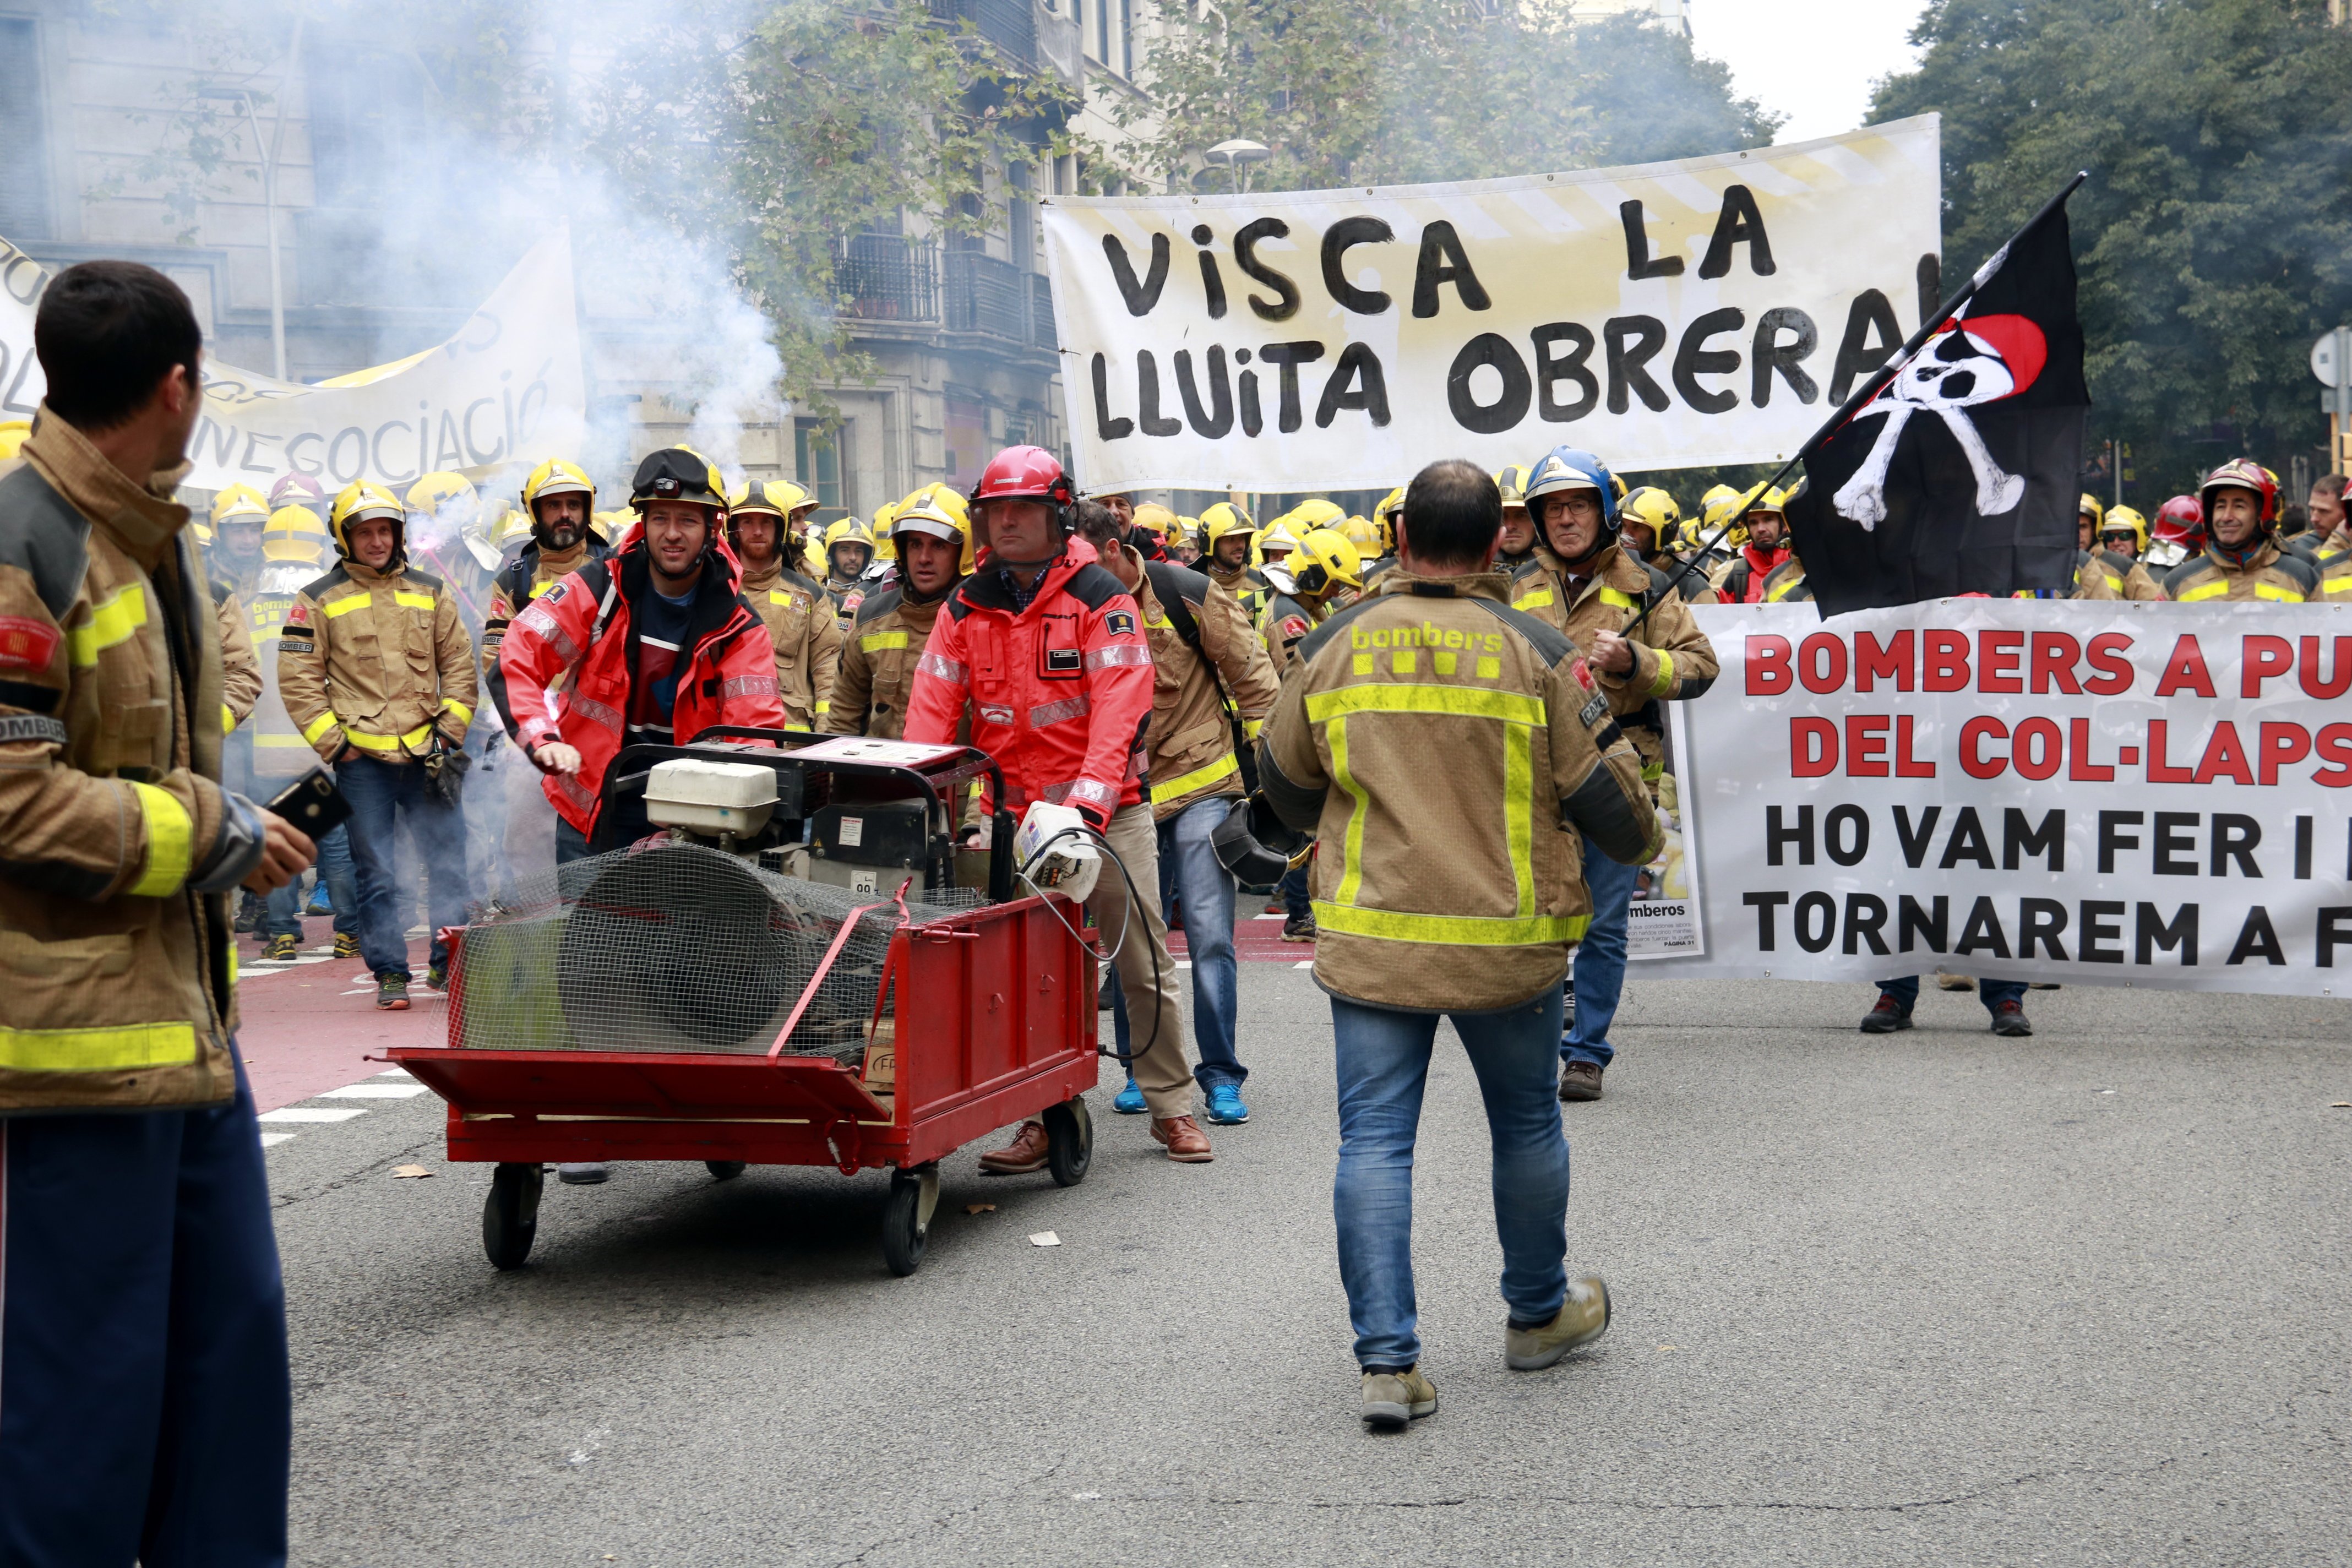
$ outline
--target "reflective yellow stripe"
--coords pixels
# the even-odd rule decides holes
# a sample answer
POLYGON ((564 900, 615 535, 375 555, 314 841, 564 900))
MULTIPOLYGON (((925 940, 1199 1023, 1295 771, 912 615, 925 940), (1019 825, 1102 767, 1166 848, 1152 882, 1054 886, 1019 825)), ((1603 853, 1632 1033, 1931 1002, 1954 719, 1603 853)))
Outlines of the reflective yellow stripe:
POLYGON ((529 597, 534 600, 546 593, 561 581, 562 577, 552 577, 541 581, 534 582, 529 592, 529 597))
POLYGON ((329 710, 302 728, 301 736, 305 742, 314 745, 328 730, 336 726, 339 721, 332 710, 329 710))
POLYGON ((2228 593, 2228 584, 2226 580, 2218 577, 2189 588, 2176 596, 2176 602, 2187 603, 2223 596, 2228 593))
POLYGON ((175 796, 155 785, 131 781, 146 827, 147 849, 143 872, 127 891, 134 897, 163 897, 180 889, 189 873, 192 853, 193 825, 186 809, 175 796))
POLYGON ((1537 904, 1532 859, 1532 727, 1513 724, 1504 732, 1506 773, 1504 805, 1508 859, 1515 871, 1516 911, 1520 918, 1532 917, 1537 904))
MULTIPOLYGON (((1255 741, 1259 738, 1264 723, 1264 720, 1244 720, 1243 722, 1245 740, 1255 741)), ((2347 591, 2352 591, 2352 580, 2347 580, 2347 591)))
POLYGON ((1801 576, 1786 581, 1779 587, 1767 593, 1767 602, 1779 602, 1802 585, 1804 580, 1801 576))
POLYGON ((785 590, 770 590, 768 595, 771 605, 781 606, 791 606, 794 602, 793 595, 785 590))
POLYGON ((395 590, 395 604, 399 606, 430 611, 436 607, 436 599, 431 595, 395 590))
POLYGON ((346 739, 353 745, 369 750, 388 752, 404 747, 413 747, 424 744, 431 734, 433 727, 429 722, 398 737, 345 729, 346 739))
POLYGON ((1658 672, 1650 692, 1653 697, 1664 696, 1671 689, 1675 679, 1673 657, 1669 651, 1663 649, 1654 650, 1658 662, 1658 672))
POLYGON ((331 618, 338 617, 369 606, 372 601, 368 594, 361 591, 321 605, 322 612, 331 618))
POLYGON ((442 707, 444 710, 458 718, 463 724, 470 725, 475 716, 475 710, 453 698, 444 698, 442 707))
POLYGON ((1309 695, 1305 704, 1309 721, 1323 722, 1344 714, 1363 711, 1443 713, 1497 719, 1508 722, 1542 726, 1548 722, 1545 704, 1540 697, 1506 691, 1446 686, 1402 683, 1357 685, 1309 695))
POLYGON ((2326 579, 2322 585, 2322 594, 2326 596, 2352 595, 2352 574, 2326 579))
POLYGON ((1150 792, 1152 805, 1162 804, 1205 787, 1239 772, 1239 763, 1236 754, 1229 751, 1214 763, 1163 783, 1155 783, 1150 792))
POLYGON ((2305 602, 2305 595, 2297 591, 2279 585, 2257 581, 2254 584, 2254 594, 2260 599, 2282 602, 2297 603, 2305 602))
POLYGON ((225 702, 221 709, 224 735, 230 733, 236 730, 237 723, 236 718, 229 707, 225 702))
POLYGON ((233 987, 238 981, 238 967, 237 950, 233 941, 228 946, 227 955, 228 964, 228 977, 233 987))
POLYGON ((817 717, 824 717, 829 714, 830 709, 830 700, 817 700, 814 706, 814 714, 817 717))
POLYGON ((1403 913, 1316 900, 1313 907, 1318 928, 1327 931, 1389 940, 1447 945, 1517 946, 1580 941, 1591 922, 1588 916, 1494 918, 1403 913))
POLYGON ((1350 797, 1350 813, 1343 837, 1341 876, 1333 896, 1339 902, 1353 907, 1358 897, 1362 875, 1362 844, 1369 803, 1367 792, 1352 776, 1344 716, 1329 725, 1326 732, 1331 758, 1331 772, 1334 782, 1350 797))
POLYGON ((0 1068, 21 1071, 73 1071, 90 1072, 140 1068, 194 1061, 198 1053, 194 1025, 184 1022, 111 1027, 50 1029, 18 1029, 0 1027, 0 1068))
POLYGON ((903 630, 869 633, 859 638, 860 648, 868 653, 895 649, 904 649, 908 647, 908 634, 903 630))
POLYGON ((1604 585, 1600 588, 1598 596, 1603 604, 1618 607, 1630 609, 1635 607, 1634 599, 1621 591, 1604 585))
POLYGON ((1641 770, 1641 777, 1647 783, 1655 783, 1664 776, 1664 762, 1644 764, 1641 770))
POLYGON ((95 666, 100 651, 124 642, 147 622, 147 603, 142 585, 135 583, 128 584, 101 603, 94 604, 90 621, 68 632, 71 662, 81 668, 95 666))
POLYGON ((1551 606, 1555 602, 1554 595, 1548 586, 1531 591, 1513 601, 1513 607, 1524 610, 1532 608, 1551 606))

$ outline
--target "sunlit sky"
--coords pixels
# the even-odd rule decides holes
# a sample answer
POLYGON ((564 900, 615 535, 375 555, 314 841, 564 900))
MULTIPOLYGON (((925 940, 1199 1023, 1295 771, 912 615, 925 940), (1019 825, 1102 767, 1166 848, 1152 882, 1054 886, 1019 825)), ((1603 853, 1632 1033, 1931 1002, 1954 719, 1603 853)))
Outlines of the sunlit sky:
POLYGON ((1776 139, 1784 143, 1837 133, 1861 124, 1875 79, 1911 68, 1916 56, 1906 38, 1923 7, 1922 0, 1691 0, 1690 12, 1695 47, 1730 67, 1738 90, 1788 116, 1776 139))

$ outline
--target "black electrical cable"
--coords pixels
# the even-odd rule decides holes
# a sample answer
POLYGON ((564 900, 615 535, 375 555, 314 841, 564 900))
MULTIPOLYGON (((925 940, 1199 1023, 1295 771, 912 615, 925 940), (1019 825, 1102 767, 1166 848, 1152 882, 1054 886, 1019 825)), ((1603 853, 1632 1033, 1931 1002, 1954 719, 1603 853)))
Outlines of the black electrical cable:
MULTIPOLYGON (((1118 867, 1128 889, 1128 907, 1118 947, 1108 956, 1114 959, 1125 947, 1139 902, 1139 894, 1128 868, 1103 831, 1086 824, 1061 828, 1047 837, 1020 867, 1017 874, 1027 882, 1029 870, 1042 859, 1052 846, 1066 837, 1093 839, 1118 867)), ((1153 948, 1154 1019, 1152 1035, 1142 1048, 1147 1052, 1157 1043, 1165 1008, 1160 1005, 1163 979, 1159 950, 1153 948)), ((1104 1049, 1098 1039, 1097 1054, 1118 1061, 1132 1074, 1135 1051, 1119 1052, 1117 1048, 1104 1049)), ((1062 921, 1066 929, 1077 935, 1066 920, 1062 921)), ((1061 920, 1057 910, 1055 918, 1061 920)))

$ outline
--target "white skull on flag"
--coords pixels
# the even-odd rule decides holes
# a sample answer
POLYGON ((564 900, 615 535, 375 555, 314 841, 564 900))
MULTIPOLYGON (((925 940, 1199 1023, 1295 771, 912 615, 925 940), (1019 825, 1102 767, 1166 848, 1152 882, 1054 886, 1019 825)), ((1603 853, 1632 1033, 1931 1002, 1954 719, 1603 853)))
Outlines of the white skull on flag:
POLYGON ((1976 481, 1975 509, 1981 516, 1997 516, 2017 507, 2023 498, 2025 479, 2004 471, 1992 457, 1968 410, 2017 395, 2033 384, 2047 360, 2047 345, 2040 327, 2022 315, 1990 315, 1955 321, 1935 334, 1855 419, 1884 416, 1884 422, 1864 463, 1832 498, 1838 512, 1871 531, 1887 516, 1884 486, 1903 430, 1914 412, 1935 412, 1961 446, 1976 481))

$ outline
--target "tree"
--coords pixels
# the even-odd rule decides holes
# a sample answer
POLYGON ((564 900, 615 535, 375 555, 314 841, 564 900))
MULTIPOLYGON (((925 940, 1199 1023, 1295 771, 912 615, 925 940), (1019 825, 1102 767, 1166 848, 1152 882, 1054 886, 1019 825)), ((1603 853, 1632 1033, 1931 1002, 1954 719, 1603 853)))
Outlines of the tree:
MULTIPOLYGON (((1251 176, 1252 188, 1272 190, 1477 179, 1689 155, 1768 143, 1778 121, 1750 100, 1734 99, 1724 67, 1694 58, 1687 39, 1627 17, 1581 26, 1531 9, 1497 18, 1478 0, 1156 0, 1162 26, 1140 68, 1147 100, 1103 89, 1102 100, 1128 140, 1084 148, 1091 170, 1158 187, 1170 178, 1192 179, 1205 147, 1234 136, 1269 146, 1272 160, 1251 176)), ((1202 188, 1225 189, 1222 172, 1202 174, 1202 188)))
POLYGON ((2078 167, 2093 175, 2070 204, 2093 398, 2092 438, 2133 444, 2139 489, 2126 497, 2147 510, 2223 458, 2244 450, 2284 471, 2291 454, 2320 444, 2324 426, 2305 360, 2312 340, 2352 313, 2352 31, 2330 26, 2323 0, 1933 0, 1913 35, 1925 50, 1918 69, 1884 83, 1874 102, 1874 119, 1937 111, 1944 117, 1946 278, 1964 277, 2078 167))

